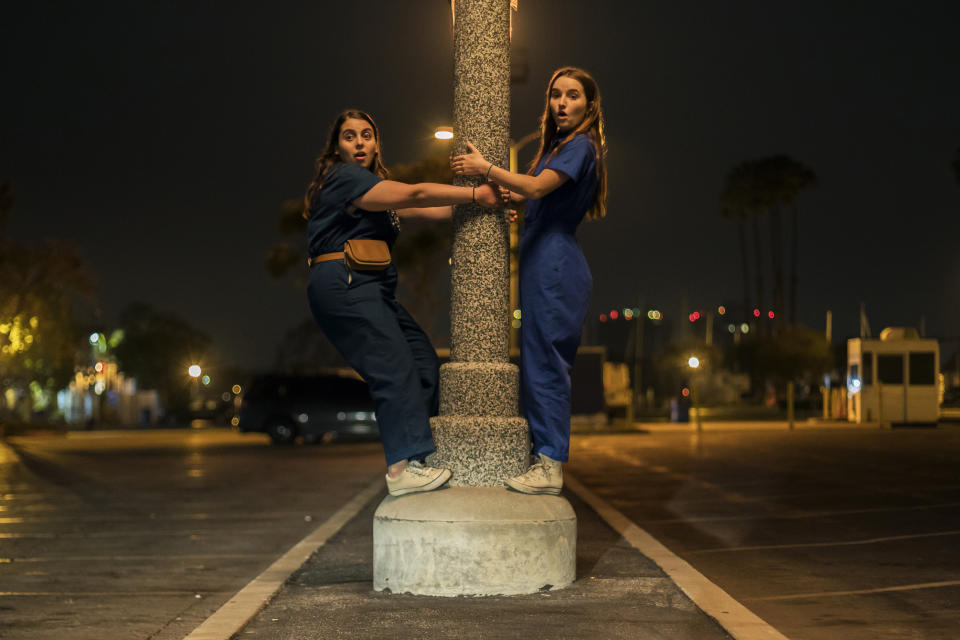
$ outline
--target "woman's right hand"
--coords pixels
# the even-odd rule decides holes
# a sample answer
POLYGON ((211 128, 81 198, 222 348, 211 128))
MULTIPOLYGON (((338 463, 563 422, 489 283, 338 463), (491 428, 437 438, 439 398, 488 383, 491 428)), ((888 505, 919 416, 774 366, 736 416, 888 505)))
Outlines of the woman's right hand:
POLYGON ((476 202, 485 208, 493 208, 504 205, 504 200, 498 187, 489 183, 485 183, 475 188, 475 198, 476 202))

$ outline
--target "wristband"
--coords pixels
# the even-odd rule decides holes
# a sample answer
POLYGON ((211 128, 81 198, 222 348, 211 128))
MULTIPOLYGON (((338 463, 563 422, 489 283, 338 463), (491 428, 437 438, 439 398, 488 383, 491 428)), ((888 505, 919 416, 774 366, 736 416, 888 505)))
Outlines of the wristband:
POLYGON ((484 179, 489 181, 489 175, 494 165, 491 162, 490 166, 489 166, 484 179))

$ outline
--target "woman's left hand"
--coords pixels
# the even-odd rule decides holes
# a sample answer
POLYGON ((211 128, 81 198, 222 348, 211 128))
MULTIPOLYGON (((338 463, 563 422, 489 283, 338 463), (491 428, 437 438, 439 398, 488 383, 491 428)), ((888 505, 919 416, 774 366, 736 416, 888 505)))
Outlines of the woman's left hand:
POLYGON ((466 145, 469 152, 463 155, 456 156, 451 159, 451 168, 455 175, 484 175, 491 165, 474 146, 467 140, 466 145))

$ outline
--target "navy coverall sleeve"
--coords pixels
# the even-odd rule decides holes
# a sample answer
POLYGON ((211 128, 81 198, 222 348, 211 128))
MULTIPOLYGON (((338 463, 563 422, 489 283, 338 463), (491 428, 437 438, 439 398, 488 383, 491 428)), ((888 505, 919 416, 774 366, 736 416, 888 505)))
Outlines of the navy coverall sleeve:
POLYGON ((552 158, 548 161, 545 167, 565 174, 571 181, 578 182, 584 178, 594 156, 594 149, 590 140, 584 135, 579 135, 568 143, 552 158))
POLYGON ((324 199, 333 204, 338 204, 349 214, 355 216, 364 215, 362 211, 354 209, 348 206, 357 198, 363 195, 383 179, 363 168, 356 165, 341 163, 325 181, 322 192, 324 199))

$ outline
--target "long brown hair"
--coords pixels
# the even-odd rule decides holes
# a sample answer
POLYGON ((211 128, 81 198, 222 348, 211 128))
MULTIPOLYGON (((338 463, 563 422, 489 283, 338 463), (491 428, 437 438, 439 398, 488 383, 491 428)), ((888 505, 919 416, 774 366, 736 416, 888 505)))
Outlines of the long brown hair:
POLYGON ((607 150, 604 129, 604 120, 599 87, 594 78, 585 70, 574 67, 563 67, 554 72, 547 86, 545 105, 540 121, 540 143, 538 151, 528 170, 528 174, 532 174, 544 155, 549 153, 548 159, 553 157, 571 140, 578 134, 585 134, 591 141, 594 149, 597 181, 596 197, 585 215, 590 221, 606 216, 607 177, 606 164, 606 154, 607 150), (550 94, 556 80, 568 75, 582 84, 587 102, 584 118, 578 127, 567 135, 554 150, 549 151, 559 136, 559 131, 550 111, 550 94))
POLYGON ((370 115, 364 111, 353 109, 347 109, 340 113, 337 117, 329 131, 326 144, 323 153, 315 160, 315 176, 308 186, 304 199, 304 209, 303 216, 307 219, 313 199, 322 190, 325 179, 334 166, 342 161, 339 154, 339 138, 341 127, 347 119, 360 119, 369 123, 373 130, 378 149, 370 169, 374 174, 384 179, 389 178, 389 173, 383 163, 382 158, 379 129, 370 115))

